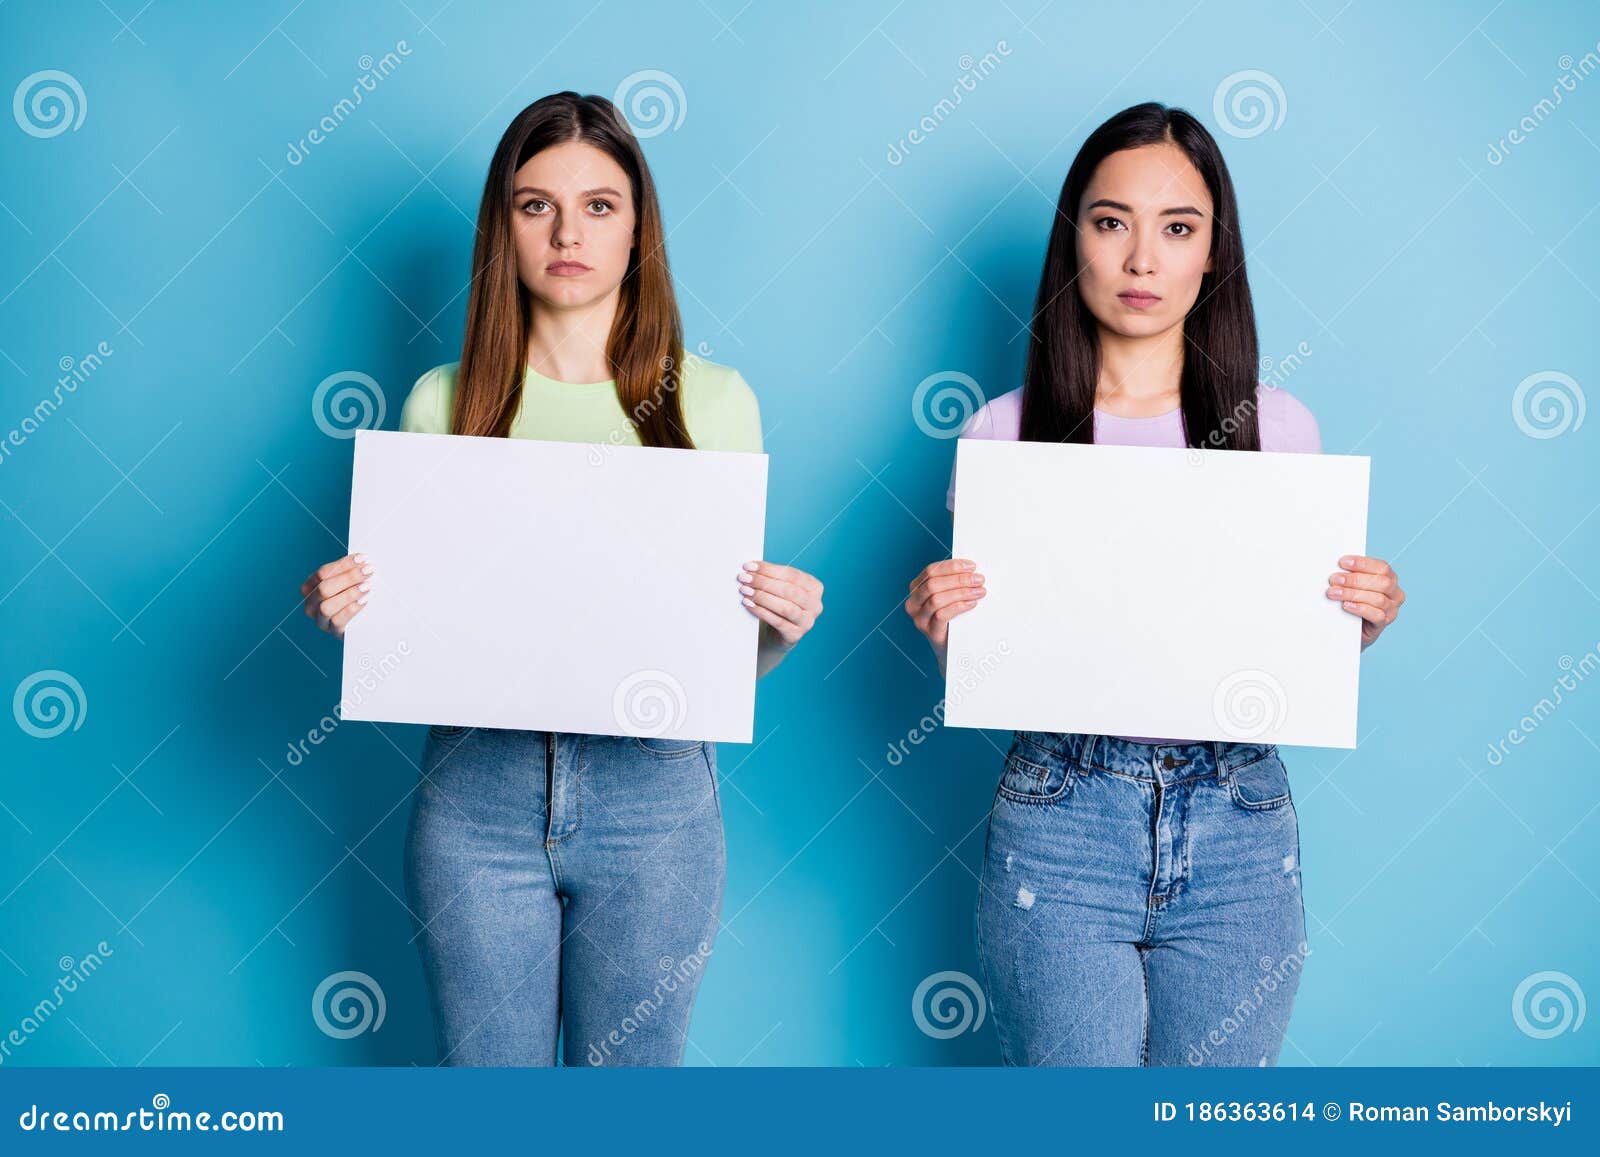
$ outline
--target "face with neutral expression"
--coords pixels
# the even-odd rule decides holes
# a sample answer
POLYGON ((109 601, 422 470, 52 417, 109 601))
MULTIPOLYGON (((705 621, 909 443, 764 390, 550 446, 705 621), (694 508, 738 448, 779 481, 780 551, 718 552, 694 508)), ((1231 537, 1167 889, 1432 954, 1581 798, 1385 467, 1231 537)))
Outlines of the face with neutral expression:
POLYGON ((574 140, 546 148, 527 160, 516 172, 513 189, 513 227, 519 279, 545 306, 561 309, 582 308, 602 300, 617 289, 626 274, 636 231, 636 212, 626 171, 600 148, 574 140))
POLYGON ((1078 290, 1102 328, 1124 337, 1153 336, 1181 323, 1197 300, 1203 275, 1212 270, 1213 201, 1200 173, 1176 144, 1166 142, 1114 152, 1100 162, 1083 195, 1077 222, 1078 290))

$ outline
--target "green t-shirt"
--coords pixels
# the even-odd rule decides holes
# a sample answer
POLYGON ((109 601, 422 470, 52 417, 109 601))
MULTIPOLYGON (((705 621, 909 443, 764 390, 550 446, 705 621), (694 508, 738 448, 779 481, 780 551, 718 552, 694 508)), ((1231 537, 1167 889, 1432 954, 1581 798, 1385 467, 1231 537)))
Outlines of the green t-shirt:
MULTIPOLYGON (((620 445, 640 445, 640 437, 618 400, 614 380, 595 383, 567 383, 527 370, 520 405, 509 432, 512 437, 620 445)), ((757 397, 736 369, 693 356, 685 358, 679 385, 684 420, 696 448, 712 450, 762 452, 762 434, 757 397)), ((458 361, 430 369, 417 380, 402 407, 401 431, 449 434, 458 361)))

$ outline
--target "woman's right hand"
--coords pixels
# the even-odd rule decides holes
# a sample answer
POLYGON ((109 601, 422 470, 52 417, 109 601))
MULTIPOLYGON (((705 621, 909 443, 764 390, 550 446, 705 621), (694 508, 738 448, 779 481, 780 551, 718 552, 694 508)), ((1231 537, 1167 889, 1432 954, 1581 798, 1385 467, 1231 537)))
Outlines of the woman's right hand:
POLYGON ((322 565, 300 585, 305 614, 316 622, 319 628, 337 637, 342 637, 348 623, 367 603, 373 569, 363 554, 352 554, 322 565))
POLYGON ((948 639, 948 625, 951 619, 974 608, 986 594, 983 575, 977 572, 975 562, 965 559, 948 559, 930 564, 910 583, 910 593, 904 607, 919 631, 923 633, 942 662, 948 639))

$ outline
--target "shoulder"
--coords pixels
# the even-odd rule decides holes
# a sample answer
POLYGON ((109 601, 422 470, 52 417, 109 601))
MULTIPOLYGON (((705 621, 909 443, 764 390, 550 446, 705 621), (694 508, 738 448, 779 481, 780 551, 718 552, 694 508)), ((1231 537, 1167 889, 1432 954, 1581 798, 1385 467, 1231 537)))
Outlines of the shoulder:
POLYGON ((1320 429, 1317 420, 1308 406, 1284 388, 1262 383, 1257 389, 1262 450, 1313 453, 1321 453, 1320 429))
POLYGON ((454 389, 459 362, 452 362, 432 368, 419 377, 409 392, 402 408, 400 429, 407 432, 450 433, 454 389))
POLYGON ((759 452, 761 448, 761 424, 759 404, 756 395, 739 370, 689 352, 684 359, 681 377, 684 417, 696 446, 707 449, 759 452))
POLYGON ((751 405, 756 403, 755 394, 740 372, 733 367, 711 361, 690 352, 684 357, 682 379, 685 396, 702 405, 751 405))
POLYGON ((973 413, 963 425, 959 433, 959 437, 999 440, 1017 440, 1020 436, 1023 389, 1019 387, 990 400, 973 413))

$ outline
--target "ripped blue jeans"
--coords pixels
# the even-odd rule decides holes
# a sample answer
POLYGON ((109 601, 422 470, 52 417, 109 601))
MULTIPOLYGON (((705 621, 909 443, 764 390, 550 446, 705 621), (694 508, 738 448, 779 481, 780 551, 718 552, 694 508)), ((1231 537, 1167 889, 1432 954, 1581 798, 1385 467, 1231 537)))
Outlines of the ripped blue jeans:
POLYGON ((1006 1064, 1067 1066, 1268 1065, 1276 1063, 1306 955, 1297 818, 1285 769, 1275 745, 1246 743, 1145 744, 1099 735, 1018 731, 1007 757, 990 816, 976 919, 979 958, 1006 1064))

